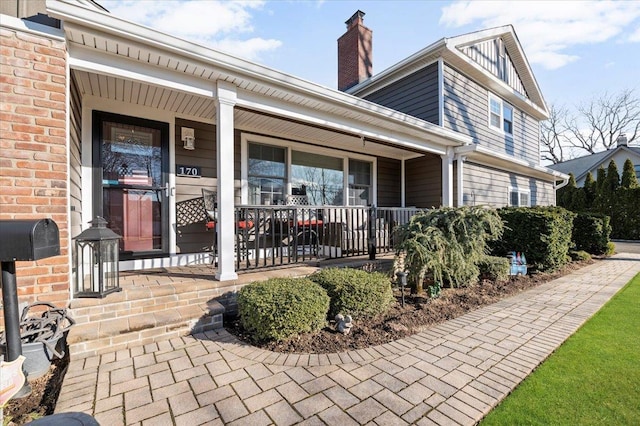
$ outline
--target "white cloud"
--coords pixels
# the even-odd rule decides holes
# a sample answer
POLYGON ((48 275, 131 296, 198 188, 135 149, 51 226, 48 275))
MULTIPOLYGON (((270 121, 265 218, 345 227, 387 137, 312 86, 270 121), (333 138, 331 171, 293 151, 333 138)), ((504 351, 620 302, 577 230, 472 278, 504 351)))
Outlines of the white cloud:
POLYGON ((212 47, 225 52, 251 60, 258 58, 263 53, 277 49, 282 45, 281 41, 272 39, 252 38, 247 40, 240 40, 224 39, 213 43, 212 47))
POLYGON ((238 35, 244 33, 249 34, 253 32, 251 11, 260 10, 264 5, 264 1, 250 0, 228 1, 204 0, 175 0, 153 1, 109 0, 100 3, 114 15, 158 30, 171 35, 223 50, 248 59, 257 59, 262 52, 274 50, 281 46, 282 42, 274 39, 250 38, 246 40, 239 39, 238 35))
MULTIPOLYGON (((603 42, 624 34, 632 24, 640 19, 640 2, 634 1, 627 2, 619 1, 531 1, 513 2, 491 1, 456 1, 442 9, 440 23, 450 27, 458 27, 478 23, 483 27, 493 27, 512 23, 531 63, 537 63, 548 69, 559 68, 579 59, 577 55, 571 53, 571 48, 578 45, 585 45, 603 42)), ((630 41, 635 37, 640 41, 640 28, 630 37, 630 41)))
POLYGON ((632 42, 640 42, 640 25, 639 27, 635 29, 635 30, 629 37, 629 41, 632 42))

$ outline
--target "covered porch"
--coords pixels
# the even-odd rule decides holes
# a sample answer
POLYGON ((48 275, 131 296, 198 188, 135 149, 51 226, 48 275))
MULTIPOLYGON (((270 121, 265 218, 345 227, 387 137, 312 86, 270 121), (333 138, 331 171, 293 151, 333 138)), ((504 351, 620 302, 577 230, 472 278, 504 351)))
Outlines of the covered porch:
POLYGON ((64 19, 69 59, 71 182, 71 235, 77 235, 94 216, 104 216, 113 230, 123 236, 120 253, 120 271, 139 270, 198 264, 210 265, 218 281, 236 280, 238 271, 298 263, 313 259, 327 259, 390 252, 393 248, 393 229, 418 209, 454 205, 454 148, 470 144, 470 138, 379 105, 145 28, 110 15, 64 3, 51 4, 51 13, 64 19), (214 208, 205 208, 206 193, 215 193, 214 208))

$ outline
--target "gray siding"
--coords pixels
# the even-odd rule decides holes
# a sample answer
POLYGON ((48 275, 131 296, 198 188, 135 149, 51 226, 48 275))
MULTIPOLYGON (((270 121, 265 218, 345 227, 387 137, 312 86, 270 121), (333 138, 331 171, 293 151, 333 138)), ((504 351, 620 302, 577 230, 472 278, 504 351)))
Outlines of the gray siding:
POLYGON ((428 154, 422 157, 405 161, 405 176, 407 184, 405 185, 406 197, 406 205, 424 208, 439 207, 442 203, 442 162, 441 158, 435 155, 428 154))
POLYGON ((367 100, 424 120, 435 124, 439 124, 438 77, 438 67, 436 62, 377 91, 365 97, 367 100))
POLYGON ((553 205, 555 201, 553 183, 507 172, 467 161, 464 165, 464 182, 463 197, 465 205, 487 205, 495 207, 502 207, 508 205, 510 188, 530 192, 531 205, 553 205))
POLYGON ((74 237, 80 233, 82 229, 82 198, 81 189, 82 185, 81 172, 81 139, 82 117, 82 106, 81 99, 76 80, 73 73, 71 73, 70 88, 70 108, 69 117, 70 121, 69 174, 70 183, 69 187, 70 201, 70 227, 71 237, 74 237))
MULTIPOLYGON (((213 232, 205 230, 205 217, 201 198, 203 188, 215 191, 217 184, 217 168, 216 125, 198 122, 176 118, 175 133, 175 164, 201 167, 201 177, 197 178, 191 177, 176 176, 176 230, 177 234, 176 249, 177 253, 189 253, 200 252, 210 248, 214 237, 213 232), (195 133, 196 149, 191 151, 182 148, 181 131, 182 127, 194 128, 195 133)), ((236 204, 240 204, 241 150, 240 131, 234 131, 234 176, 236 191, 236 204)))
POLYGON ((475 143, 486 147, 496 152, 533 162, 539 163, 538 121, 523 112, 514 108, 513 136, 508 136, 489 127, 489 95, 487 90, 445 63, 444 68, 444 127, 463 133, 472 137, 475 143))
POLYGON ((401 200, 401 161, 382 157, 377 157, 377 200, 378 206, 385 207, 396 207, 400 206, 401 200))
POLYGON ((214 189, 216 184, 216 129, 214 125, 176 118, 175 129, 175 165, 199 166, 201 170, 201 178, 176 176, 176 253, 189 253, 200 252, 211 247, 214 237, 212 231, 206 231, 205 224, 205 217, 202 202, 202 188, 214 189), (194 128, 195 133, 196 149, 191 151, 182 148, 181 131, 182 127, 194 128))
POLYGON ((502 39, 496 38, 497 39, 488 40, 469 46, 463 48, 462 51, 481 66, 500 79, 504 81, 517 92, 528 97, 523 84, 510 58, 509 53, 504 46, 502 39), (505 52, 504 63, 500 57, 500 52, 505 52))

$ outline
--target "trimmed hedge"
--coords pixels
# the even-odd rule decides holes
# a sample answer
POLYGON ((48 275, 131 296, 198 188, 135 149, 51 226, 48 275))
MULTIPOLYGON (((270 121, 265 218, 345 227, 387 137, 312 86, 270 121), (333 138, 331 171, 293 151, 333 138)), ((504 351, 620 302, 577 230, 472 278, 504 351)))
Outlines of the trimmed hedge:
POLYGON ((506 256, 509 251, 525 252, 527 261, 534 269, 542 271, 550 271, 555 270, 567 263, 571 241, 573 221, 575 214, 563 208, 554 206, 544 207, 508 207, 499 209, 498 213, 505 223, 505 229, 501 239, 492 245, 492 254, 498 256, 506 256))
POLYGON ((483 278, 495 281, 505 281, 509 279, 509 274, 511 265, 509 259, 505 257, 485 256, 478 262, 478 267, 480 271, 480 277, 483 278))
POLYGON ((329 308, 329 298, 325 290, 317 284, 307 278, 274 278, 266 281, 251 283, 240 290, 238 296, 238 309, 242 326, 250 333, 252 338, 256 341, 282 340, 297 334, 304 332, 316 331, 322 328, 326 323, 327 312, 329 308))
POLYGON ((611 216, 611 223, 612 229, 611 234, 613 238, 621 239, 640 240, 640 188, 620 188, 616 191, 610 210, 603 212, 611 216))
POLYGON ((599 255, 607 252, 607 244, 610 240, 611 229, 610 218, 606 215, 586 213, 578 213, 573 221, 572 239, 575 245, 575 249, 579 251, 582 250, 588 253, 599 255))
POLYGON ((390 278, 382 273, 370 272, 348 268, 326 268, 310 276, 309 279, 313 281, 325 289, 330 298, 329 317, 333 317, 338 314, 350 315, 356 318, 371 317, 386 312, 394 301, 390 278))
POLYGON ((579 251, 570 251, 570 256, 572 260, 577 261, 585 261, 591 259, 591 255, 587 252, 582 250, 577 250, 579 251))

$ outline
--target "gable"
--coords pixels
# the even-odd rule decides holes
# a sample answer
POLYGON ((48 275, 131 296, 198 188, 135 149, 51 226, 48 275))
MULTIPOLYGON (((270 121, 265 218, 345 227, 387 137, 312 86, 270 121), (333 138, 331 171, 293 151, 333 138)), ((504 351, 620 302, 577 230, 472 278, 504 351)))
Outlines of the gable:
POLYGON ((527 98, 529 98, 525 88, 502 38, 498 37, 465 46, 460 46, 459 50, 497 78, 505 82, 514 90, 527 98))

